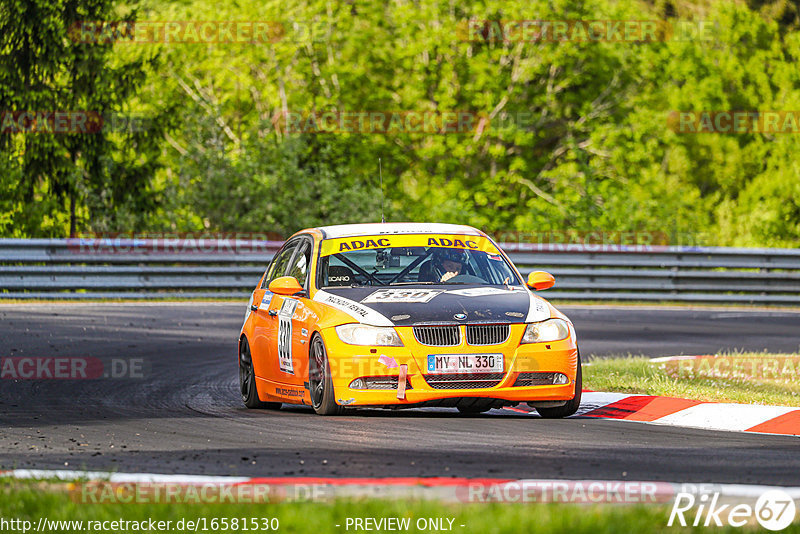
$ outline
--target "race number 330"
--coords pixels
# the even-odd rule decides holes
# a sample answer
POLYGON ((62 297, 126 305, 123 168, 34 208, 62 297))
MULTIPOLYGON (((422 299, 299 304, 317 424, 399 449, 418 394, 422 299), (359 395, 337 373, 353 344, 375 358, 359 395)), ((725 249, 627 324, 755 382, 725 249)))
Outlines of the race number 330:
POLYGON ((294 375, 292 360, 292 317, 299 301, 286 298, 283 302, 280 310, 278 314, 278 351, 279 367, 281 371, 294 375))

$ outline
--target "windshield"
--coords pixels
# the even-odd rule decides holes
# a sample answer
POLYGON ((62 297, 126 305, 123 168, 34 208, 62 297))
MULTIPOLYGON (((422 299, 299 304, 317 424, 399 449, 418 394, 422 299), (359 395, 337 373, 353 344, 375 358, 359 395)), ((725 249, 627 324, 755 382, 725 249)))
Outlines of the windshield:
POLYGON ((500 253, 462 248, 424 247, 387 247, 367 250, 357 250, 334 253, 321 258, 319 267, 320 287, 345 286, 380 286, 422 284, 520 285, 521 281, 500 253))

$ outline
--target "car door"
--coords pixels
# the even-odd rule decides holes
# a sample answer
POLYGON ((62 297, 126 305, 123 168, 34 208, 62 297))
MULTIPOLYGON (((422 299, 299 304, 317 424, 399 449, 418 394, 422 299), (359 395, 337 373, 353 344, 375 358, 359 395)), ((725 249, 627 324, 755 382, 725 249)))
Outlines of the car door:
POLYGON ((276 278, 284 276, 288 269, 300 240, 294 239, 286 244, 274 257, 258 289, 254 290, 253 303, 256 307, 253 311, 253 338, 251 343, 254 371, 257 379, 265 379, 278 382, 279 374, 276 348, 278 343, 278 328, 279 324, 276 308, 280 308, 282 297, 273 294, 268 288, 270 282, 276 278))
POLYGON ((310 334, 313 330, 313 324, 318 318, 309 305, 309 291, 313 241, 309 237, 299 244, 290 264, 287 275, 295 278, 304 289, 302 294, 290 297, 284 297, 279 314, 282 319, 283 333, 282 343, 278 342, 278 351, 282 366, 291 367, 292 371, 293 383, 301 385, 308 380, 308 345, 310 341, 310 334))

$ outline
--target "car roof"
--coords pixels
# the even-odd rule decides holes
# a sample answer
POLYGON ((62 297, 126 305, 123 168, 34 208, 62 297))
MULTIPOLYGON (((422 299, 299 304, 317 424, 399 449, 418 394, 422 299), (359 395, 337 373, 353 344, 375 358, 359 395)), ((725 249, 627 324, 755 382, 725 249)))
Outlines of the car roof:
POLYGON ((371 223, 336 225, 316 228, 323 234, 323 239, 388 234, 451 234, 484 236, 484 233, 470 226, 441 223, 400 223, 371 223))

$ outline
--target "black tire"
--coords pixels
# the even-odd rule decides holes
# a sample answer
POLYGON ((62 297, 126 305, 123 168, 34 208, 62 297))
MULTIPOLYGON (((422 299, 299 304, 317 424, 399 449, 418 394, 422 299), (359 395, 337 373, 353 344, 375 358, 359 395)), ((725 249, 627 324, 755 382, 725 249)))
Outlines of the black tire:
POLYGON ((309 384, 312 406, 315 412, 320 415, 340 415, 345 409, 336 403, 334 390, 332 382, 330 368, 324 343, 320 335, 316 334, 311 341, 309 349, 309 384))
POLYGON ((272 409, 279 409, 282 403, 270 402, 264 402, 259 399, 257 387, 249 345, 246 338, 243 338, 240 345, 239 368, 239 377, 241 398, 246 407, 253 409, 257 408, 272 409))
POLYGON ((577 367, 577 371, 575 383, 575 393, 574 397, 562 406, 550 408, 535 408, 542 418, 562 418, 567 417, 576 413, 580 405, 582 389, 582 368, 580 354, 578 351, 577 367))

